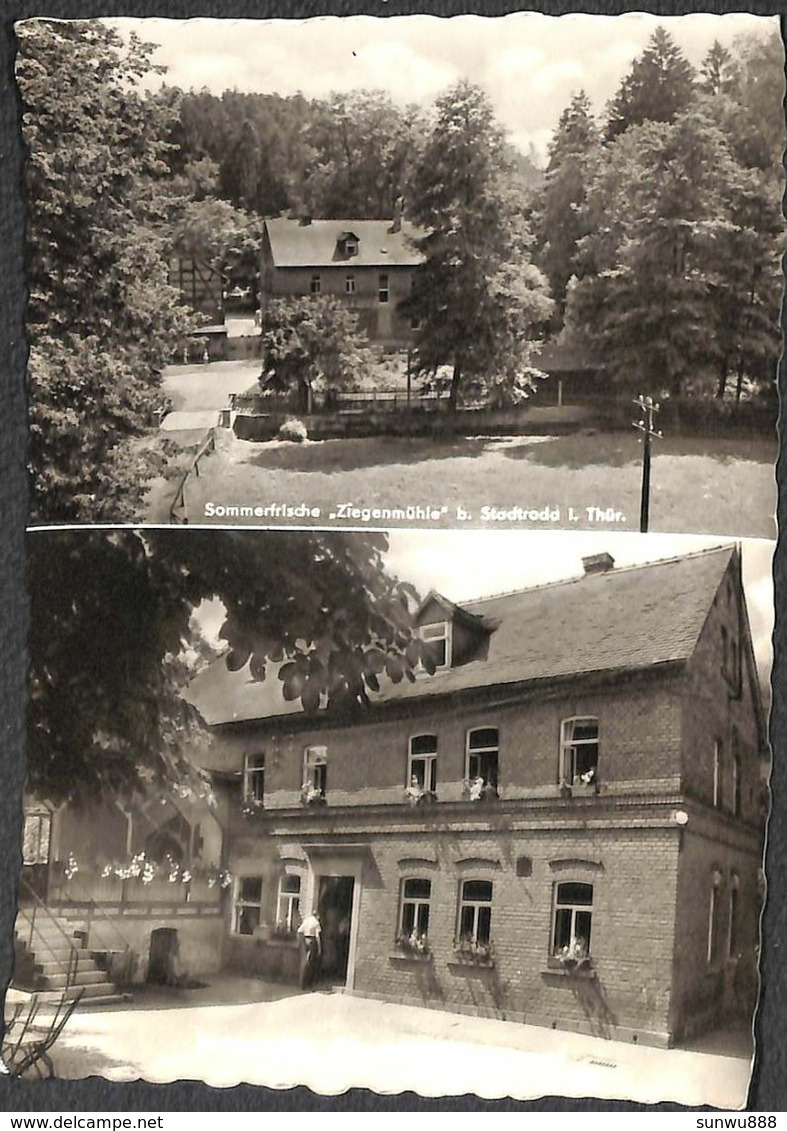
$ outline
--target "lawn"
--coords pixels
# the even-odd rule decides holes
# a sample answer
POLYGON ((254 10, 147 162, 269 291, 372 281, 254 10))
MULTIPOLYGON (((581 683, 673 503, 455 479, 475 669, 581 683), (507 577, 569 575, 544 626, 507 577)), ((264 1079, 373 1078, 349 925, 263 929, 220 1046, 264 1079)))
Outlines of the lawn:
MULTIPOLYGON (((306 525, 451 526, 638 530, 642 450, 634 433, 587 431, 566 436, 462 437, 444 439, 379 437, 353 440, 342 439, 292 444, 276 440, 259 443, 237 440, 229 431, 220 433, 216 452, 200 464, 200 477, 189 482, 187 490, 188 521, 266 525, 290 522, 306 525), (310 514, 240 514, 219 508, 270 506, 310 508, 310 514)), ((776 444, 764 439, 674 437, 654 443, 650 527, 651 531, 713 533, 773 538, 776 492, 773 465, 776 444)), ((164 521, 161 490, 146 515, 147 521, 164 521)))

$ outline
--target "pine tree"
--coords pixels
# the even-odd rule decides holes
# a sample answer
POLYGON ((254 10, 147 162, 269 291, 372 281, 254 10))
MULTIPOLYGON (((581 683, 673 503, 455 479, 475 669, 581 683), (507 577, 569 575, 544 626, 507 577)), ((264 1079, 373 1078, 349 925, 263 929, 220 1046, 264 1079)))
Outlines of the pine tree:
POLYGON ((452 367, 449 407, 456 408, 462 388, 469 383, 481 384, 505 372, 513 382, 527 365, 529 341, 534 325, 548 319, 552 306, 543 277, 532 265, 530 251, 531 238, 522 219, 522 201, 517 197, 505 137, 482 90, 463 81, 448 90, 437 102, 436 120, 412 179, 409 214, 428 233, 418 242, 426 260, 416 276, 413 294, 404 307, 420 319, 414 361, 421 374, 433 374, 442 366, 452 367))
POLYGON ((632 126, 648 121, 669 122, 691 105, 695 89, 695 73, 674 40, 662 27, 658 27, 651 37, 647 47, 640 57, 636 59, 609 106, 606 136, 609 141, 632 126))
POLYGON ((584 91, 580 91, 562 113, 549 149, 549 158, 544 185, 539 196, 535 232, 539 245, 538 262, 548 278, 557 309, 557 320, 561 323, 569 279, 576 273, 577 243, 586 232, 582 211, 590 167, 600 141, 598 129, 592 115, 590 101, 584 91))

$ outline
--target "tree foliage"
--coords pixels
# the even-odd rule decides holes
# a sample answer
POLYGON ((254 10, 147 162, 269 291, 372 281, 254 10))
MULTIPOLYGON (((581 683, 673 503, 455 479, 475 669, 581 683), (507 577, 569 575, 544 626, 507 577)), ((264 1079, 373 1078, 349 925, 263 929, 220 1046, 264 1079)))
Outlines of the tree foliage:
POLYGON ((232 671, 247 667, 251 680, 277 679, 285 699, 300 702, 306 711, 360 711, 383 677, 395 682, 410 678, 419 661, 434 670, 429 654, 413 633, 414 590, 383 569, 384 535, 339 532, 195 530, 92 530, 31 533, 29 544, 30 634, 30 690, 28 756, 29 788, 54 802, 126 795, 153 782, 162 787, 190 778, 205 726, 180 693, 191 672, 186 657, 195 630, 193 615, 202 600, 218 596, 227 612, 221 635, 228 644, 225 661, 232 671))
POLYGON ((263 389, 275 392, 294 391, 298 411, 311 412, 315 394, 329 394, 355 387, 367 374, 376 356, 359 327, 358 316, 337 298, 325 295, 274 299, 269 303, 261 321, 264 366, 261 381, 263 389))
POLYGON ((463 383, 482 383, 501 371, 513 374, 527 367, 532 328, 547 319, 552 309, 545 279, 530 261, 531 239, 523 217, 523 201, 508 158, 510 152, 487 97, 476 87, 464 81, 449 89, 437 102, 436 119, 412 179, 409 214, 427 233, 418 243, 425 261, 416 273, 412 295, 402 307, 419 319, 414 362, 419 373, 431 375, 442 365, 452 366, 450 405, 456 408, 463 383))
POLYGON ((27 227, 28 314, 32 493, 32 517, 48 521, 130 517, 139 501, 139 476, 123 481, 123 490, 106 497, 106 476, 145 458, 140 449, 133 458, 126 448, 149 420, 155 405, 159 368, 170 355, 175 339, 190 327, 190 315, 180 306, 178 293, 166 283, 167 225, 174 203, 167 191, 166 135, 172 107, 141 92, 140 82, 152 70, 149 48, 134 37, 127 43, 101 23, 32 21, 21 28, 17 70, 23 103, 23 128, 28 151, 26 175, 31 206, 27 227))
POLYGON ((692 102, 696 83, 695 73, 671 35, 659 26, 654 32, 645 50, 633 63, 629 72, 622 82, 608 109, 607 138, 613 139, 630 127, 649 121, 670 122, 680 113, 688 109, 692 102))

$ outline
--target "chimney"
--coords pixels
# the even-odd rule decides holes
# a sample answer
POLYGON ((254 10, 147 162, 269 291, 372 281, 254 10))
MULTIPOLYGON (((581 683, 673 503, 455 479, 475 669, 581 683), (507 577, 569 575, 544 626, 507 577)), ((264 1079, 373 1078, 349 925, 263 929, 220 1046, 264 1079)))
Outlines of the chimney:
POLYGON ((299 226, 307 226, 311 225, 312 219, 311 215, 307 214, 301 214, 299 217, 299 226))
POLYGON ((614 568, 614 558, 607 551, 582 558, 585 575, 604 573, 610 571, 614 568))
POLYGON ((388 230, 389 233, 398 233, 401 229, 403 210, 403 199, 401 195, 396 198, 394 205, 392 223, 388 230))

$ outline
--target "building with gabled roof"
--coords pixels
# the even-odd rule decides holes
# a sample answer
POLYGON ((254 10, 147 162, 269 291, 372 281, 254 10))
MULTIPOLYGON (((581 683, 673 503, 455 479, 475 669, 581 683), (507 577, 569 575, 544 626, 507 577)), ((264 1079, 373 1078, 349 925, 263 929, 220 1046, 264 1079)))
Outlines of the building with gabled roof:
POLYGON ((726 546, 645 565, 617 568, 609 554, 586 558, 583 576, 458 605, 430 592, 418 610, 419 631, 434 651, 435 673, 381 685, 367 709, 306 713, 283 699, 277 679, 259 685, 218 661, 194 680, 189 696, 213 728, 213 768, 225 795, 228 864, 236 880, 224 953, 228 965, 273 976, 295 977, 294 927, 307 910, 318 909, 324 926, 324 975, 348 992, 667 1045, 736 1013, 751 1015, 756 989, 764 807, 761 768, 768 747, 742 583, 740 548, 726 546))
POLYGON ((397 309, 399 302, 411 293, 413 273, 423 258, 415 243, 424 233, 398 215, 391 219, 297 219, 281 217, 264 220, 262 241, 260 285, 261 312, 275 298, 314 295, 330 295, 345 303, 358 314, 359 323, 371 340, 392 347, 408 346, 413 336, 413 325, 397 309))

